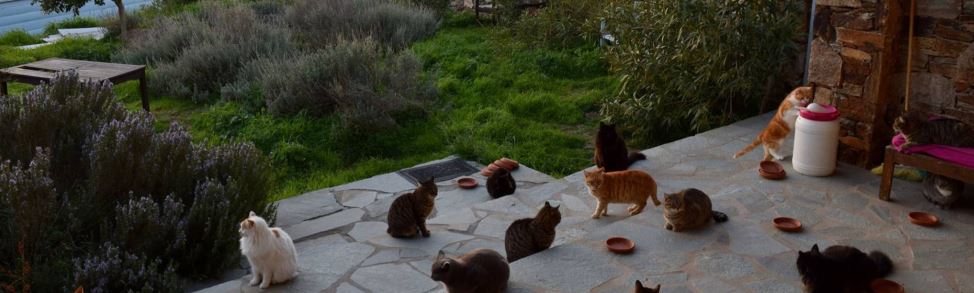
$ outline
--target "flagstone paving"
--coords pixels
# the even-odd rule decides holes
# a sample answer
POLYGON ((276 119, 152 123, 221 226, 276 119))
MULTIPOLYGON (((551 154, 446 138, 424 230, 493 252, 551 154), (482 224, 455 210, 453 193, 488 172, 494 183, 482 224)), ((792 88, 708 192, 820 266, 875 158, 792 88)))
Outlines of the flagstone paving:
MULTIPOLYGON (((715 209, 727 213, 731 220, 699 230, 677 233, 665 230, 661 207, 650 206, 640 215, 626 217, 626 205, 610 205, 609 216, 594 221, 589 218, 596 201, 586 191, 581 171, 559 180, 524 166, 512 174, 519 184, 515 195, 493 199, 485 192, 483 175, 471 175, 482 185, 474 190, 457 189, 454 181, 440 182, 436 210, 427 223, 433 235, 429 238, 395 239, 386 234, 385 216, 392 199, 415 188, 394 172, 280 201, 277 223, 296 239, 302 273, 293 281, 271 287, 267 292, 443 292, 443 286, 429 278, 431 262, 439 250, 456 255, 478 248, 490 248, 503 253, 503 234, 511 220, 532 216, 545 200, 560 200, 563 217, 553 248, 512 263, 509 292, 629 292, 636 279, 648 284, 662 283, 663 292, 803 292, 795 264, 798 250, 807 250, 814 244, 825 246, 841 244, 885 252, 895 261, 895 272, 889 278, 905 285, 908 292, 974 292, 974 276, 969 271, 974 265, 974 204, 971 195, 960 207, 944 212, 922 199, 919 184, 896 180, 891 203, 877 200, 879 177, 859 168, 843 165, 831 177, 808 177, 793 172, 788 161, 783 162, 789 178, 781 181, 762 180, 756 172, 760 149, 734 161, 730 156, 748 143, 771 116, 763 115, 644 151, 649 158, 632 166, 650 172, 660 185, 659 196, 693 186, 711 195, 715 209), (624 235, 637 242, 636 250, 630 255, 613 255, 604 248, 605 238, 624 235), (931 212, 940 216, 944 224, 934 229, 911 225, 905 215, 914 210, 931 212), (780 233, 769 224, 775 216, 797 217, 806 227, 802 233, 780 233)), ((249 277, 237 275, 200 292, 260 292, 247 284, 249 277)))

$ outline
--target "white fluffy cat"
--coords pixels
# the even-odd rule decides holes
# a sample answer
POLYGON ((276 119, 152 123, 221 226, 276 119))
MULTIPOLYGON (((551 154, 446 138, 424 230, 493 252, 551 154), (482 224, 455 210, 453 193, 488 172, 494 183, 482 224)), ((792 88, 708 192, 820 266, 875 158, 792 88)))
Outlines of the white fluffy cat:
POLYGON ((240 222, 240 247, 242 254, 248 259, 254 276, 249 285, 254 286, 260 284, 260 288, 267 288, 273 283, 281 283, 297 276, 297 253, 292 240, 288 234, 278 227, 270 228, 265 220, 251 211, 248 218, 240 222))

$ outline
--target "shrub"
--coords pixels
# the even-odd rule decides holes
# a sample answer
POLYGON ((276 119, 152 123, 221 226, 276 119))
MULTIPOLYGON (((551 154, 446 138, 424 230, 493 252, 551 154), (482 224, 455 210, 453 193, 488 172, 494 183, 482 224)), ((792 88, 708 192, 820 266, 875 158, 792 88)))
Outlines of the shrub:
MULTIPOLYGON (((187 278, 214 276, 240 263, 235 222, 252 210, 270 219, 275 219, 274 207, 267 202, 270 172, 268 163, 250 143, 208 146, 193 143, 188 133, 176 124, 159 134, 153 130, 154 120, 147 112, 129 113, 117 102, 109 83, 80 82, 76 74, 69 73, 55 78, 50 84, 39 86, 25 96, 0 100, 0 142, 0 157, 10 161, 0 164, 0 208, 0 226, 0 234, 9 233, 0 239, 0 268, 15 268, 17 242, 30 243, 23 258, 29 260, 34 273, 29 283, 38 291, 58 291, 81 284, 93 292, 144 291, 179 291, 182 285, 177 275, 187 278)), ((9 281, 0 276, 0 284, 9 281)))
POLYGON ((388 0, 336 0, 324 1, 304 0, 295 2, 288 10, 285 16, 286 22, 297 30, 300 37, 307 45, 314 47, 328 46, 342 39, 352 39, 370 36, 384 46, 400 49, 411 43, 433 35, 437 29, 438 23, 435 12, 427 8, 404 3, 399 3, 388 0))
POLYGON ((98 19, 86 17, 74 17, 57 22, 53 22, 46 25, 43 34, 48 35, 58 34, 58 29, 82 28, 95 27, 99 26, 100 22, 98 19))
POLYGON ((74 283, 83 286, 86 292, 100 293, 105 292, 177 292, 182 291, 182 285, 173 268, 169 266, 162 270, 157 269, 163 262, 158 259, 150 259, 144 256, 129 253, 107 242, 88 256, 75 260, 75 271, 69 284, 63 291, 71 291, 74 283))
POLYGON ((128 63, 141 63, 157 65, 151 73, 151 78, 158 82, 151 83, 155 90, 167 94, 182 97, 189 97, 195 100, 206 100, 218 92, 223 85, 233 82, 242 65, 261 56, 274 56, 293 51, 290 33, 287 28, 274 22, 261 21, 255 12, 246 5, 226 5, 210 2, 202 8, 200 13, 185 12, 177 16, 160 19, 138 39, 115 55, 116 60, 128 63))
POLYGON ((226 88, 225 96, 241 98, 246 96, 247 89, 259 88, 261 96, 266 99, 269 111, 278 115, 292 115, 303 112, 318 116, 338 111, 339 116, 351 127, 376 128, 387 127, 395 124, 394 114, 409 109, 414 109, 436 95, 430 81, 422 77, 422 64, 408 51, 384 54, 374 41, 367 39, 360 41, 342 41, 337 45, 311 53, 287 58, 262 59, 248 65, 243 75, 247 82, 226 88))
POLYGON ((580 0, 576 1, 550 1, 547 6, 539 10, 536 16, 525 16, 516 18, 511 26, 511 32, 516 38, 530 45, 540 47, 568 48, 585 45, 594 45, 600 36, 599 27, 599 15, 603 8, 612 2, 633 2, 626 0, 580 0))
POLYGON ((733 0, 660 0, 616 4, 605 9, 609 30, 619 41, 618 45, 609 47, 607 57, 613 71, 622 75, 622 87, 619 96, 603 105, 602 112, 604 117, 624 124, 638 133, 635 137, 658 141, 684 135, 689 131, 700 131, 757 112, 766 83, 796 51, 794 37, 798 31, 801 11, 797 1, 780 1, 772 0, 748 1, 745 5, 733 0))
POLYGON ((44 41, 39 38, 32 35, 21 29, 17 29, 6 32, 0 35, 0 46, 19 46, 35 44, 41 43, 44 41))

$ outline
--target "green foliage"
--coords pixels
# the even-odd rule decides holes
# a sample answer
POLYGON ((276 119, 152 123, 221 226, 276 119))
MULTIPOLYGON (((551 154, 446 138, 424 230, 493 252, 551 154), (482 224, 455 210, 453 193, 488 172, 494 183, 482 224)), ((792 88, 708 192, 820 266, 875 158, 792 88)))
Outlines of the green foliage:
MULTIPOLYGON (((182 286, 177 274, 184 278, 213 277, 239 264, 236 222, 252 210, 274 220, 275 209, 266 199, 270 186, 270 166, 252 144, 238 143, 210 146, 193 143, 188 132, 174 124, 168 130, 156 132, 152 116, 143 112, 128 112, 118 103, 109 83, 80 82, 76 74, 69 73, 24 95, 0 100, 0 142, 0 158, 7 160, 0 164, 0 208, 0 230, 0 253, 0 268, 16 268, 18 259, 30 260, 28 281, 38 292, 64 291, 80 284, 92 292, 143 291, 180 291, 182 286), (22 253, 9 248, 23 245, 22 253)), ((0 284, 12 282, 7 275, 2 275, 0 284)))
POLYGON ((430 82, 421 77, 422 65, 410 52, 390 52, 386 55, 371 38, 358 41, 340 41, 334 46, 294 57, 261 59, 251 63, 243 71, 241 79, 246 81, 224 88, 224 98, 239 99, 259 97, 265 99, 270 113, 282 116, 290 116, 302 112, 321 117, 336 111, 346 126, 363 131, 371 131, 396 125, 395 116, 407 111, 422 112, 422 106, 436 95, 430 82), (259 90, 259 94, 253 95, 252 90, 259 90))
MULTIPOLYGON (((45 26, 44 35, 50 35, 57 34, 59 29, 82 28, 92 27, 96 27, 100 25, 100 21, 98 19, 87 17, 75 17, 61 21, 49 23, 45 26)), ((88 2, 86 1, 80 1, 83 2, 88 2)))
POLYGON ((305 0, 295 2, 287 11, 284 17, 287 24, 296 29, 296 34, 308 47, 318 47, 327 46, 343 39, 357 39, 370 37, 384 46, 401 49, 416 41, 424 39, 436 33, 438 23, 434 12, 428 8, 389 0, 335 0, 323 1, 305 0))
POLYGON ((633 2, 629 0, 577 0, 575 1, 549 1, 547 6, 539 10, 536 16, 522 16, 516 19, 509 26, 513 35, 518 39, 533 46, 560 48, 569 48, 583 46, 592 46, 596 44, 600 35, 599 28, 599 15, 604 8, 613 2, 633 2))
POLYGON ((659 141, 683 136, 690 131, 701 131, 757 112, 767 82, 796 51, 794 40, 799 26, 800 8, 797 1, 760 0, 744 2, 728 0, 660 0, 618 4, 605 9, 609 30, 619 41, 618 45, 609 47, 607 57, 613 71, 622 75, 623 81, 620 93, 617 98, 603 105, 602 113, 609 120, 619 122, 636 131, 636 137, 652 141, 659 141))
MULTIPOLYGON (((557 176, 572 173, 590 164, 591 150, 586 147, 596 123, 593 117, 602 98, 611 94, 617 86, 613 78, 608 75, 606 65, 599 59, 599 52, 591 48, 555 50, 531 47, 514 41, 500 29, 476 27, 449 27, 430 40, 413 45, 413 50, 424 60, 427 70, 437 74, 439 91, 445 110, 434 115, 446 132, 446 138, 452 152, 473 160, 488 162, 502 156, 512 157, 532 167, 557 176)), ((447 23, 466 24, 463 20, 446 19, 447 23)))
POLYGON ((119 46, 117 42, 110 40, 96 40, 88 38, 66 38, 53 44, 29 50, 22 50, 17 48, 0 45, 0 67, 4 68, 49 58, 56 57, 84 60, 99 61, 109 61, 111 55, 119 46))
POLYGON ((21 29, 15 29, 17 30, 12 30, 0 35, 0 46, 19 46, 35 44, 41 43, 44 41, 39 38, 32 35, 21 29))

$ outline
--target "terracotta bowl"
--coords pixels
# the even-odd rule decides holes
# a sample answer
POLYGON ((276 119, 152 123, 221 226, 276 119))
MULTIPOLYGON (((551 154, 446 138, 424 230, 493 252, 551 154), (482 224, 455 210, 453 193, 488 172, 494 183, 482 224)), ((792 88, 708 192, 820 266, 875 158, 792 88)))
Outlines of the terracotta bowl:
POLYGON ((759 169, 759 175, 764 178, 766 179, 773 180, 780 180, 786 178, 786 173, 782 172, 783 173, 768 173, 763 170, 759 169))
POLYGON ((493 164, 504 168, 510 171, 516 169, 517 166, 512 162, 500 159, 495 161, 494 160, 493 164))
POLYGON ((501 168, 501 167, 495 164, 491 163, 491 164, 481 170, 481 174, 488 177, 501 168))
POLYGON ((789 232, 799 232, 802 230, 802 226, 801 222, 793 218, 785 217, 778 217, 773 219, 774 226, 778 229, 782 231, 789 232))
POLYGON ((936 216, 928 213, 922 212, 909 212, 908 216, 910 220, 913 224, 930 227, 939 225, 939 218, 936 216))
POLYGON ((785 172, 784 168, 778 163, 773 161, 761 161, 759 166, 761 166, 759 170, 764 172, 768 174, 784 174, 785 172))
POLYGON ((619 254, 626 254, 631 253, 634 249, 635 244, 632 240, 622 237, 613 237, 606 240, 607 247, 611 252, 619 254))
POLYGON ((515 170, 519 168, 519 162, 516 161, 505 157, 503 157, 499 160, 513 167, 507 169, 511 170, 515 170))
POLYGON ((478 182, 473 178, 467 177, 463 178, 462 178, 457 181, 458 185, 460 188, 469 189, 475 188, 478 186, 478 182))
POLYGON ((875 293, 904 293, 905 291, 904 287, 897 283, 890 280, 884 279, 877 279, 870 283, 871 290, 875 293))

